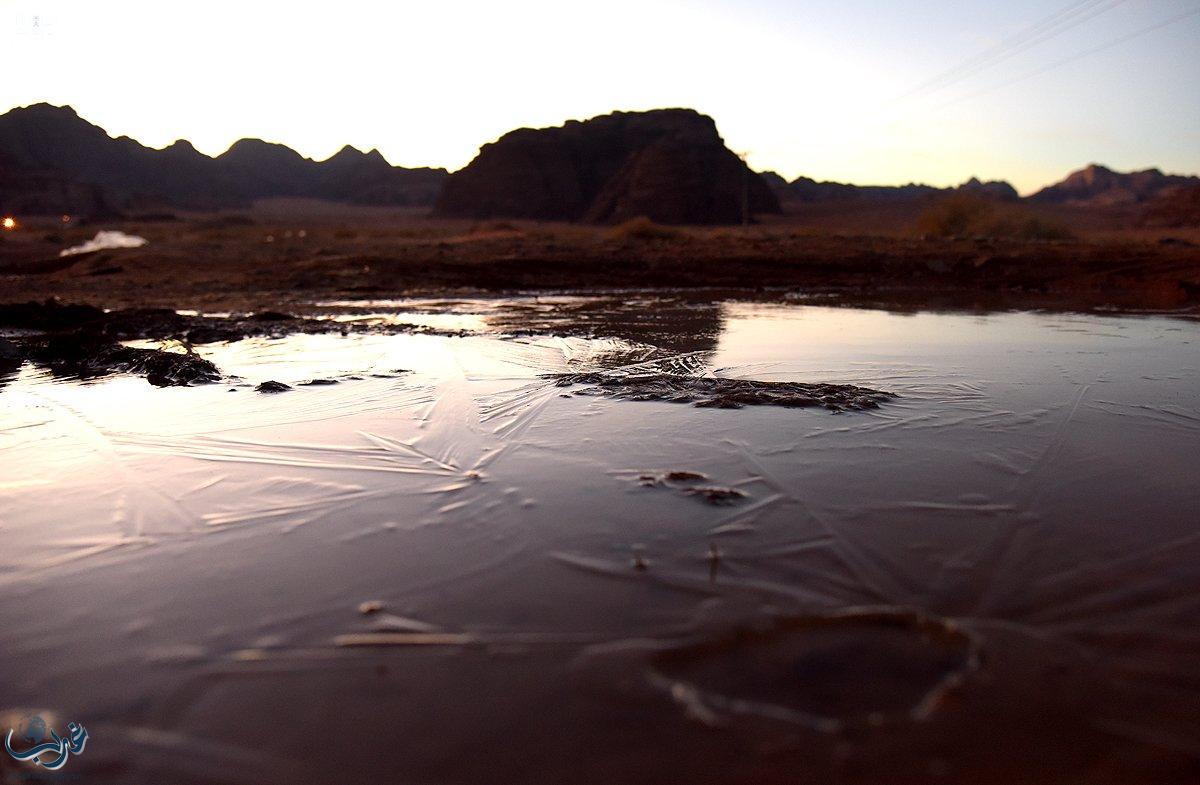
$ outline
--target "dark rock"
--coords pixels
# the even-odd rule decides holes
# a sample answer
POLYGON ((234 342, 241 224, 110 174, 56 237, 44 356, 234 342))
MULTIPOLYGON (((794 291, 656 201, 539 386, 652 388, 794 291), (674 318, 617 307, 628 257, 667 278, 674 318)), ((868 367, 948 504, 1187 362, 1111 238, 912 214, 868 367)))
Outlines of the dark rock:
POLYGON ((632 400, 689 403, 699 407, 738 408, 749 405, 770 405, 788 407, 818 407, 837 412, 878 408, 879 404, 897 396, 893 393, 851 385, 774 382, 655 373, 637 376, 593 373, 549 374, 558 386, 592 385, 578 393, 632 400))
POLYGON ((185 386, 219 381, 222 376, 214 364, 194 354, 128 347, 102 337, 74 333, 56 336, 33 342, 26 348, 26 359, 51 370, 54 374, 82 378, 92 378, 117 373, 130 373, 145 376, 150 383, 159 386, 185 386))
POLYGON ((285 392, 294 389, 289 385, 273 380, 268 380, 256 386, 255 390, 261 393, 272 394, 285 392))
POLYGON ((695 496, 711 504, 718 505, 730 504, 746 497, 745 493, 737 489, 712 486, 686 488, 684 494, 695 496))
POLYGON ((75 330, 101 321, 106 315, 102 309, 87 305, 65 304, 55 299, 49 299, 40 303, 36 302, 0 304, 0 326, 25 330, 52 331, 75 330))
POLYGON ((741 222, 744 196, 751 213, 779 213, 778 201, 766 182, 725 146, 711 118, 688 109, 667 109, 644 112, 619 112, 553 128, 516 130, 483 147, 471 164, 448 178, 434 210, 436 215, 479 219, 520 218, 614 223, 641 216, 666 224, 716 224, 741 222))
POLYGON ((267 310, 252 314, 249 319, 256 321, 288 321, 293 320, 297 317, 287 313, 276 311, 267 310))
POLYGON ((3 338, 0 338, 0 385, 3 385, 5 379, 15 373, 20 368, 24 361, 22 353, 17 345, 3 338))

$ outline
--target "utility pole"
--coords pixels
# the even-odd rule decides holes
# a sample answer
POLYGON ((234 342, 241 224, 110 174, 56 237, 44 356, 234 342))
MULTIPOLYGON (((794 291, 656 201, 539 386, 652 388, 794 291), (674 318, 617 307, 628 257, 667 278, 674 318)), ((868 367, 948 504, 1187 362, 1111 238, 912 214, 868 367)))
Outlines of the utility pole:
POLYGON ((742 226, 749 226, 750 222, 749 192, 750 178, 750 171, 747 161, 749 152, 741 152, 736 154, 743 164, 743 176, 741 200, 741 204, 742 226))

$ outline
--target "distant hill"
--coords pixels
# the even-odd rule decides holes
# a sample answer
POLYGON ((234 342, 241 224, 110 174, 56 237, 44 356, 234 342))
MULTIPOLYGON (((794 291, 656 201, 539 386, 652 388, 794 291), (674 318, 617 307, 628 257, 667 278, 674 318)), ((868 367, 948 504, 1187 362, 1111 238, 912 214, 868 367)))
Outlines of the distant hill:
POLYGON ((1097 163, 1072 173, 1064 180, 1041 190, 1029 197, 1032 202, 1059 204, 1073 204, 1093 206, 1137 204, 1149 202, 1170 189, 1200 185, 1200 177, 1164 174, 1158 168, 1121 174, 1097 163))
POLYGON ((816 181, 807 177, 800 177, 790 183, 775 172, 767 172, 762 175, 775 191, 781 202, 790 203, 875 202, 907 202, 956 191, 968 191, 1001 201, 1016 201, 1020 197, 1012 185, 1003 181, 982 182, 974 178, 955 188, 942 188, 921 184, 912 184, 893 186, 856 185, 830 181, 816 181))
POLYGON ((183 139, 161 150, 151 149, 127 137, 112 138, 102 129, 80 118, 72 108, 40 104, 12 110, 0 117, 0 209, 22 213, 99 212, 160 206, 205 209, 246 206, 258 198, 285 196, 321 198, 361 204, 432 205, 447 174, 444 169, 392 167, 375 149, 366 154, 348 146, 323 163, 307 159, 284 145, 243 138, 215 159, 201 153, 183 139))
MULTIPOLYGON (((212 209, 247 207, 256 199, 275 197, 319 198, 352 204, 434 206, 435 215, 477 218, 503 217, 612 223, 643 215, 662 223, 718 224, 740 222, 744 196, 752 214, 777 213, 784 204, 910 203, 958 192, 976 193, 998 201, 1016 201, 1020 198, 1009 182, 972 179, 952 189, 919 184, 893 186, 857 185, 800 177, 790 182, 774 172, 753 173, 723 142, 712 118, 689 109, 618 112, 551 128, 514 130, 485 146, 468 166, 452 175, 439 168, 392 167, 376 149, 365 153, 347 145, 327 160, 316 162, 283 145, 243 138, 215 158, 204 154, 182 139, 161 150, 149 148, 126 136, 116 138, 78 116, 74 109, 41 103, 0 114, 0 213, 35 214, 68 213, 98 217, 159 208, 212 209)), ((1026 198, 1028 202, 1093 207, 1138 205, 1151 224, 1194 225, 1200 177, 1165 174, 1157 169, 1122 173, 1094 163, 1026 198)))
POLYGON ((777 197, 766 182, 726 147, 711 118, 689 109, 662 109, 643 112, 618 112, 551 128, 514 130, 482 148, 470 165, 449 176, 435 208, 435 215, 476 218, 520 218, 613 223, 640 216, 668 224, 731 224, 741 221, 744 195, 752 213, 779 213, 777 197))
POLYGON ((1140 223, 1146 227, 1169 228, 1200 227, 1200 185, 1186 185, 1162 190, 1155 198, 1148 202, 1143 212, 1140 223))

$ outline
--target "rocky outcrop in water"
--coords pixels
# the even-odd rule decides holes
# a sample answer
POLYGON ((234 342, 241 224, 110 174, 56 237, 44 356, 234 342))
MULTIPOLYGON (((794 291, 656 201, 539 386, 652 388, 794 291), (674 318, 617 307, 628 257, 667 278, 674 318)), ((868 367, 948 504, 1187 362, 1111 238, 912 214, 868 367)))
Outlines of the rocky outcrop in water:
POLYGON ((26 347, 26 359, 59 375, 85 379, 119 373, 126 373, 143 376, 154 386, 185 386, 220 381, 221 374, 214 364, 190 352, 185 353, 130 347, 103 338, 74 333, 33 342, 26 347))
POLYGON ((766 183, 725 146, 711 118, 688 109, 667 109, 644 112, 619 112, 552 128, 515 130, 484 146, 470 165, 448 177, 435 208, 435 215, 471 218, 517 218, 614 223, 641 216, 667 224, 729 224, 741 222, 744 197, 752 214, 780 212, 777 198, 766 183))
POLYGON ((836 413, 878 408, 881 403, 896 397, 894 393, 851 385, 787 382, 770 382, 738 379, 657 373, 630 375, 589 372, 549 375, 558 386, 586 385, 578 394, 603 396, 629 400, 687 403, 700 407, 736 409, 752 405, 769 405, 793 408, 823 408, 836 413))

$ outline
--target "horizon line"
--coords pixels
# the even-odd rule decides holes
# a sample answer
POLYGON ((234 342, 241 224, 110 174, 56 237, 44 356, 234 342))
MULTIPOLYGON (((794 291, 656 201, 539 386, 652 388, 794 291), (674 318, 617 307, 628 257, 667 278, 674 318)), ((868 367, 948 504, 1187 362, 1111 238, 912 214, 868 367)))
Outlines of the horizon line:
MULTIPOLYGON (((474 159, 458 169, 452 170, 445 166, 422 165, 406 166, 394 164, 377 146, 365 151, 348 143, 323 159, 305 155, 286 143, 252 136, 239 137, 220 153, 213 155, 200 151, 187 137, 180 137, 161 147, 154 147, 126 134, 115 136, 105 128, 85 118, 69 103, 59 105, 46 101, 39 101, 22 106, 13 106, 3 112, 0 117, 19 111, 44 106, 57 110, 66 110, 83 122, 102 131, 111 140, 127 139, 148 150, 162 152, 183 142, 202 157, 215 161, 228 153, 241 142, 256 142, 285 148, 303 160, 318 164, 327 163, 346 151, 351 150, 363 156, 377 155, 393 168, 409 171, 440 170, 452 175, 465 169, 474 159)), ((984 184, 1003 183, 1012 186, 1020 198, 1026 198, 1062 182, 1072 175, 1096 167, 1118 174, 1134 174, 1153 172, 1172 177, 1200 177, 1200 171, 1188 173, 1165 172, 1157 165, 1121 171, 1094 161, 1067 172, 1061 179, 1043 185, 1023 194, 1007 179, 984 179, 975 174, 959 183, 941 186, 915 180, 890 183, 873 182, 859 183, 840 180, 821 179, 801 174, 790 180, 773 169, 751 170, 760 176, 771 174, 778 176, 790 186, 803 178, 818 184, 835 184, 863 188, 885 188, 926 187, 941 190, 952 190, 973 181, 984 184)), ((630 110, 614 109, 607 113, 583 119, 566 118, 557 126, 516 126, 504 134, 523 129, 542 130, 562 127, 571 122, 582 122, 609 114, 626 113, 636 114, 651 111, 682 109, 708 117, 716 124, 716 119, 690 107, 661 107, 653 110, 630 110)), ((481 143, 479 149, 498 140, 481 143)))

